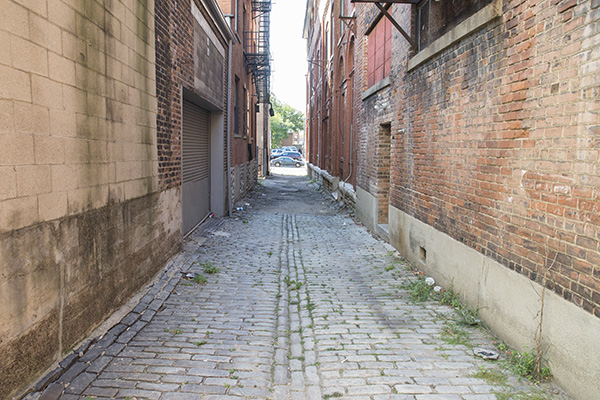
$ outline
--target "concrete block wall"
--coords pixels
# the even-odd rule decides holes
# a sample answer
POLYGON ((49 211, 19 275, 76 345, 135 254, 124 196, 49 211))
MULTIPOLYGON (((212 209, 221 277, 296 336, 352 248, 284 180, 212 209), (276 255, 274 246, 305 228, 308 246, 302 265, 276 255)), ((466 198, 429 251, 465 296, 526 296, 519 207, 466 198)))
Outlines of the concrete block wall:
POLYGON ((122 201, 138 197, 157 189, 155 137, 156 109, 153 62, 154 55, 152 10, 144 7, 143 14, 117 1, 106 11, 95 1, 76 2, 72 6, 62 2, 56 4, 44 0, 23 6, 20 2, 7 1, 1 26, 5 50, 0 61, 3 83, 0 95, 0 135, 2 183, 0 190, 0 231, 5 232, 100 207, 112 201, 122 201), (133 26, 128 26, 122 19, 128 16, 133 26))
POLYGON ((94 0, 68 1, 56 0, 19 1, 5 0, 0 17, 0 74, 2 81, 0 88, 0 338, 0 398, 8 398, 21 390, 86 335, 154 275, 181 245, 179 188, 158 192, 158 164, 156 130, 157 108, 155 74, 154 2, 142 0, 101 2, 94 0))

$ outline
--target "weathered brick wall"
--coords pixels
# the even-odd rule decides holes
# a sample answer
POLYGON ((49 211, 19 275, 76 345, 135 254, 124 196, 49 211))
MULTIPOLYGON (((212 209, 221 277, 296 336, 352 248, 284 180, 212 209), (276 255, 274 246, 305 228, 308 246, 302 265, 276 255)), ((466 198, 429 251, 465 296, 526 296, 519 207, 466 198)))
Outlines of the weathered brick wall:
POLYGON ((161 190, 180 186, 182 177, 181 161, 182 157, 181 138, 182 120, 181 97, 181 88, 184 84, 188 89, 193 87, 194 66, 193 57, 193 19, 189 3, 176 6, 175 1, 157 1, 155 14, 156 40, 156 80, 158 108, 157 127, 159 170, 159 183, 161 190))
MULTIPOLYGON (((223 111, 225 130, 228 123, 227 115, 226 96, 228 92, 227 81, 227 44, 223 41, 216 44, 208 37, 204 27, 200 27, 192 12, 192 0, 182 2, 172 1, 157 1, 155 17, 156 36, 156 91, 158 107, 157 126, 159 186, 162 190, 180 186, 182 178, 182 145, 181 141, 182 127, 182 113, 181 104, 182 88, 198 95, 223 111), (225 47, 223 61, 219 53, 215 48, 215 44, 225 47), (207 54, 212 54, 209 60, 202 59, 207 54)), ((200 18, 209 19, 208 11, 201 7, 197 7, 200 18)))
POLYGON ((307 135, 309 144, 308 153, 310 162, 324 170, 331 171, 333 164, 332 154, 333 146, 332 128, 333 122, 331 112, 331 71, 326 49, 327 33, 324 26, 330 22, 331 1, 315 1, 314 18, 312 22, 311 33, 308 45, 309 68, 311 71, 309 77, 308 89, 309 119, 307 123, 308 131, 307 135))
POLYGON ((234 202, 238 200, 252 187, 256 181, 256 176, 252 179, 244 179, 247 174, 238 171, 246 171, 246 164, 250 162, 257 163, 256 144, 256 114, 253 109, 256 99, 254 85, 251 77, 247 70, 244 60, 244 27, 248 30, 252 30, 252 0, 239 0, 238 15, 235 15, 235 5, 234 1, 219 1, 222 7, 229 8, 232 16, 232 30, 237 34, 232 43, 231 66, 231 82, 232 86, 231 97, 231 112, 234 113, 235 97, 235 77, 239 77, 239 133, 234 132, 234 118, 233 114, 230 121, 232 131, 230 139, 231 156, 230 175, 233 179, 242 179, 242 181, 231 181, 232 198, 234 202), (249 95, 250 103, 244 97, 244 88, 249 95), (243 8, 246 7, 245 22, 243 22, 244 15, 243 8), (249 108, 250 112, 246 114, 246 108, 249 108))
MULTIPOLYGON (((395 30, 392 80, 393 112, 390 117, 380 101, 388 101, 384 90, 359 105, 361 128, 359 185, 377 195, 377 125, 391 121, 391 205, 541 284, 544 272, 549 270, 546 285, 555 292, 593 314, 600 316, 600 208, 599 117, 598 110, 600 51, 600 2, 589 0, 508 1, 503 2, 502 16, 469 35, 416 68, 407 72, 408 51, 399 51, 404 40, 395 30)), ((357 50, 357 59, 364 53, 364 41, 357 50)), ((360 76, 364 77, 364 67, 357 66, 360 76)), ((359 27, 365 25, 359 16, 359 27)))

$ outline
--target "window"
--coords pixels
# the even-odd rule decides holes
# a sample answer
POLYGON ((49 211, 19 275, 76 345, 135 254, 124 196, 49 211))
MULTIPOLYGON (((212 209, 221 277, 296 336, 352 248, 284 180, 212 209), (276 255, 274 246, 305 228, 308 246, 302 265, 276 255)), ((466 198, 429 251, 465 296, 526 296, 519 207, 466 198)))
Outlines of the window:
POLYGON ((240 11, 239 4, 240 0, 235 0, 235 17, 236 31, 239 36, 241 27, 240 20, 241 19, 240 15, 240 11))
POLYGON ((329 26, 329 22, 327 22, 325 26, 325 49, 324 53, 327 61, 328 59, 329 61, 331 44, 330 41, 329 26))
POLYGON ((340 5, 340 15, 343 16, 351 16, 352 13, 354 8, 354 4, 350 2, 352 1, 350 0, 341 0, 340 5))
POLYGON ((447 0, 443 1, 429 0, 424 0, 419 4, 417 12, 418 40, 419 51, 425 48, 431 43, 472 15, 484 8, 486 5, 491 4, 493 0, 447 0))
POLYGON ((241 113, 240 104, 240 81, 239 77, 235 76, 235 92, 234 115, 234 136, 240 136, 240 111, 241 113))
POLYGON ((383 17, 368 36, 368 57, 367 80, 368 88, 386 77, 390 75, 391 61, 391 51, 392 25, 388 18, 383 17))
POLYGON ((245 124, 244 125, 244 133, 243 138, 247 138, 248 135, 250 130, 250 113, 249 106, 250 102, 249 93, 246 87, 245 86, 243 90, 244 98, 244 120, 245 124))

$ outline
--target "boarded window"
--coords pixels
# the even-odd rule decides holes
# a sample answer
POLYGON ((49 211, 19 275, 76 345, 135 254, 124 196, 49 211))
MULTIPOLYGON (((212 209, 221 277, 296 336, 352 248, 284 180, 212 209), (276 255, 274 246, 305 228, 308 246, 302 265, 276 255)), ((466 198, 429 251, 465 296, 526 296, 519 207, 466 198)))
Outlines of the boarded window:
POLYGON ((368 61, 367 80, 368 88, 386 77, 390 75, 391 61, 391 50, 392 26, 388 18, 382 18, 377 24, 368 37, 368 61))
POLYGON ((241 111, 240 98, 240 79, 235 75, 235 91, 234 114, 234 136, 238 137, 241 136, 240 127, 240 115, 241 111))
POLYGON ((424 0, 419 4, 417 13, 418 39, 419 51, 423 49, 466 19, 480 10, 487 5, 492 3, 493 0, 446 0, 442 1, 432 0, 424 0))

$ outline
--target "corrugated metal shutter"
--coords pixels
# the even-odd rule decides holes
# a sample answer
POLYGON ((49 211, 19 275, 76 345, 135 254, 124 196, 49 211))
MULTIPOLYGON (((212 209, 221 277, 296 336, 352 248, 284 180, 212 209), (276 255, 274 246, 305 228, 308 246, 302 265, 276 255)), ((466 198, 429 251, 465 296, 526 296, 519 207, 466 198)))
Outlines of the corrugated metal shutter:
POLYGON ((188 232, 210 214, 210 153, 209 148, 210 112, 184 100, 183 105, 182 160, 182 228, 184 233, 188 232))
POLYGON ((183 183, 199 181, 209 178, 209 112, 186 101, 183 101, 183 158, 182 162, 183 168, 183 183))

